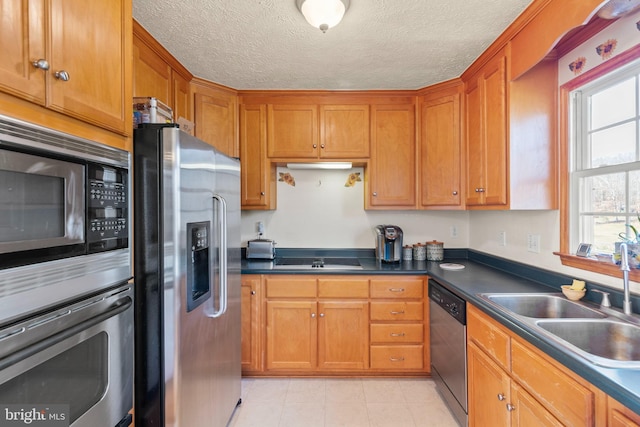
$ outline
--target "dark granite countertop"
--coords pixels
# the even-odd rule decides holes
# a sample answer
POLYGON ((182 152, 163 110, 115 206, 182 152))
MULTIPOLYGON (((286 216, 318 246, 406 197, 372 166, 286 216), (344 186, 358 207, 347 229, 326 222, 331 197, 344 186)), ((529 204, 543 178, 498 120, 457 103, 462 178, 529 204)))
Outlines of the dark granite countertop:
MULTIPOLYGON (((273 269, 273 263, 269 261, 246 260, 243 253, 242 274, 298 274, 383 275, 387 274, 420 275, 427 274, 449 289, 485 312, 515 333, 640 415, 640 369, 625 369, 601 367, 554 343, 517 318, 499 311, 478 296, 482 293, 507 293, 560 292, 560 286, 571 282, 573 278, 557 273, 466 249, 445 249, 445 260, 440 262, 416 261, 387 264, 377 261, 373 250, 365 249, 346 250, 316 249, 278 249, 277 256, 290 257, 357 257, 363 268, 356 270, 330 270, 326 271, 273 269), (463 264, 465 268, 461 270, 444 270, 439 266, 443 262, 463 264)), ((587 282, 587 290, 600 289, 611 293, 610 297, 614 308, 622 306, 622 293, 616 289, 609 288, 595 283, 587 282)), ((583 301, 595 303, 599 301, 599 295, 588 291, 583 301)), ((633 296, 633 313, 640 313, 640 298, 633 296)))

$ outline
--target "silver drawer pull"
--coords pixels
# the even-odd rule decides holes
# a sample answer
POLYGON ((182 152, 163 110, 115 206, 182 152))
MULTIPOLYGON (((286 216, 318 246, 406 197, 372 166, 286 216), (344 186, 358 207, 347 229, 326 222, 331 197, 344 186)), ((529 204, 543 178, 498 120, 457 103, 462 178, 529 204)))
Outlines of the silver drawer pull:
POLYGON ((405 333, 390 333, 390 336, 393 337, 404 337, 405 335, 405 333))
POLYGON ((404 310, 400 310, 402 311, 391 311, 390 314, 395 315, 403 314, 405 313, 404 310))
POLYGON ((507 411, 511 412, 515 410, 516 408, 515 406, 511 404, 508 404, 506 405, 507 411))
POLYGON ((406 290, 403 288, 389 288, 389 291, 392 292, 403 292, 406 290))
POLYGON ((390 361, 395 362, 400 362, 405 360, 405 358, 404 357, 394 358, 395 357, 390 357, 390 361))
POLYGON ((499 401, 504 401, 506 398, 504 394, 500 393, 497 396, 499 401))

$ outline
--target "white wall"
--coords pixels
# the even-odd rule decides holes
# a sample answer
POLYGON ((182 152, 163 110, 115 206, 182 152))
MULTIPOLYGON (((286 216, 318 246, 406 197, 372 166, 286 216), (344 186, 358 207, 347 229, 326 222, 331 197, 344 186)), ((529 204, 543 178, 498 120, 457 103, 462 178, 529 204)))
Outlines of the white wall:
POLYGON ((465 248, 469 246, 468 235, 468 212, 436 211, 364 211, 364 200, 363 181, 357 183, 352 187, 345 187, 348 175, 353 172, 359 172, 362 180, 364 176, 363 169, 321 171, 303 170, 289 170, 285 168, 278 168, 278 172, 291 173, 295 180, 295 188, 283 182, 277 182, 277 209, 272 211, 243 211, 241 236, 243 244, 257 236, 256 222, 263 221, 265 226, 265 237, 277 241, 277 247, 322 248, 375 248, 373 228, 379 224, 391 224, 400 226, 404 231, 404 244, 430 241, 435 239, 444 243, 445 248, 465 248), (457 237, 451 237, 451 227, 456 227, 457 237))

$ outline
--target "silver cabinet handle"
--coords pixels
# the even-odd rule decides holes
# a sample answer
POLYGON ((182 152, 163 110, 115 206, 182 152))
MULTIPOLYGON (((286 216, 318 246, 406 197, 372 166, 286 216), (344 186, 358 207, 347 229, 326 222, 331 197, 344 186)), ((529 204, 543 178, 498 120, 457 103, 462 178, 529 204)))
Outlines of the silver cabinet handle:
POLYGON ((311 313, 311 318, 315 318, 316 316, 316 314, 315 313, 311 313))
POLYGON ((516 408, 515 406, 509 403, 507 404, 506 405, 507 411, 511 412, 515 410, 516 408))
POLYGON ((320 313, 320 315, 319 315, 321 318, 325 316, 325 314, 324 313, 320 313))
POLYGON ((256 291, 251 291, 251 295, 256 295, 256 291))
POLYGON ((389 291, 392 292, 403 292, 406 290, 403 288, 389 288, 389 291))
POLYGON ((453 191, 452 194, 455 195, 453 196, 458 195, 458 191, 453 191))
POLYGON ((313 144, 313 147, 314 149, 317 148, 317 144, 313 144))
POLYGON ((404 337, 405 335, 405 333, 390 333, 390 336, 393 337, 404 337))
POLYGON ((375 198, 377 196, 377 192, 373 192, 372 194, 375 198))
POLYGON ((497 396, 497 397, 499 401, 503 401, 507 398, 503 395, 505 394, 499 393, 497 396))
POLYGON ((403 310, 399 311, 390 311, 390 314, 395 315, 403 314, 406 312, 403 310))
POLYGON ((485 192, 485 189, 483 188, 476 188, 475 191, 476 193, 480 193, 485 192))
POLYGON ((265 194, 264 190, 263 192, 262 190, 260 193, 261 196, 264 196, 265 194))
POLYGON ((396 358, 392 357, 391 356, 389 360, 393 362, 398 362, 403 361, 406 359, 403 357, 396 358))
POLYGON ((32 62, 32 64, 35 68, 39 69, 44 70, 44 71, 49 70, 50 66, 47 60, 43 59, 39 59, 37 60, 32 62))
POLYGON ((64 82, 69 81, 70 78, 69 73, 64 70, 59 70, 61 71, 57 71, 54 73, 54 77, 59 80, 64 81, 64 82))
POLYGON ((325 144, 321 144, 321 148, 324 149, 325 148, 325 144))

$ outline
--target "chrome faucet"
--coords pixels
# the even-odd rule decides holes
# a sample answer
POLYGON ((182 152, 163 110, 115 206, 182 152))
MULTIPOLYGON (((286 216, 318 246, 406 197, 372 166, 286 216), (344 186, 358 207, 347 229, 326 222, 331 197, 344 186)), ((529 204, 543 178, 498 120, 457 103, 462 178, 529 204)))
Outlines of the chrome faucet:
POLYGON ((624 314, 630 315, 632 312, 630 297, 629 280, 629 273, 630 269, 628 261, 628 248, 626 243, 621 243, 619 248, 621 259, 620 269, 623 273, 623 285, 624 291, 623 310, 624 314))

